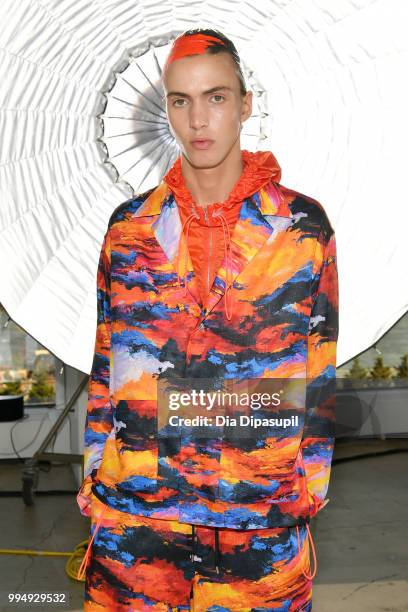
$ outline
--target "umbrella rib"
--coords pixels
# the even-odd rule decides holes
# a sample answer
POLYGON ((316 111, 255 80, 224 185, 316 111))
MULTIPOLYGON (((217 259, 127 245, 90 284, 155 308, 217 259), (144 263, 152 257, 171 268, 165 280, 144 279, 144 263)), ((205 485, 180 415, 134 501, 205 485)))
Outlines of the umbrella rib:
POLYGON ((15 53, 4 47, 0 44, 0 50, 17 61, 28 64, 31 66, 33 66, 40 71, 45 74, 50 74, 56 77, 57 79, 75 87, 90 91, 94 94, 95 93, 103 93, 95 87, 89 86, 87 84, 84 80, 77 80, 72 77, 68 77, 63 73, 51 69, 34 60, 31 60, 24 56, 25 55, 15 53))
MULTIPOLYGON (((143 75, 148 82, 159 98, 161 101, 162 99, 162 95, 161 97, 160 93, 156 87, 152 82, 149 77, 140 66, 136 61, 136 65, 143 75)), ((161 106, 160 108, 163 110, 161 106)))
MULTIPOLYGON (((109 155, 109 160, 111 160, 115 158, 134 149, 137 149, 140 145, 140 143, 135 143, 113 155, 109 155)), ((148 152, 144 154, 147 155, 150 153, 148 152)))
MULTIPOLYGON (((153 152, 158 150, 158 147, 153 146, 152 148, 145 153, 143 158, 139 158, 136 162, 127 168, 125 172, 121 173, 122 176, 131 170, 139 163, 144 159, 149 156, 149 154, 153 152)), ((148 173, 149 172, 150 172, 153 165, 157 164, 157 160, 152 160, 152 164, 149 169, 149 171, 147 172, 139 183, 139 188, 143 181, 146 177, 148 173)), ((159 159, 161 156, 160 154, 159 159)))
POLYGON ((168 122, 162 121, 144 119, 134 118, 125 117, 110 115, 100 115, 99 118, 103 120, 108 119, 116 119, 130 121, 135 121, 143 123, 152 123, 156 125, 158 124, 161 125, 168 125, 168 122))
POLYGON ((161 78, 162 72, 162 70, 155 52, 155 48, 154 47, 153 54, 154 58, 159 75, 161 78))
POLYGON ((163 164, 165 168, 168 168, 170 164, 170 162, 172 158, 172 154, 169 147, 166 147, 165 151, 167 151, 167 158, 165 163, 163 164))
POLYGON ((139 182, 138 187, 138 192, 140 189, 140 187, 145 179, 150 173, 153 167, 157 166, 157 161, 159 160, 152 160, 150 166, 146 172, 143 177, 139 182))
MULTIPOLYGON (((68 239, 72 239, 72 232, 63 239, 58 245, 57 251, 54 251, 51 258, 47 260, 46 265, 39 272, 36 277, 36 282, 44 274, 46 269, 58 256, 58 251, 64 247, 68 239)), ((76 310, 77 314, 79 311, 75 332, 70 331, 70 338, 74 337, 80 320, 81 314, 87 304, 89 295, 94 294, 94 291, 90 289, 85 294, 84 299, 80 306, 76 310)), ((87 210, 85 215, 82 218, 82 220, 87 218, 88 215, 91 216, 95 214, 92 204, 87 210)), ((27 301, 27 296, 32 289, 32 286, 22 299, 27 301)), ((92 180, 92 184, 99 184, 95 176, 92 180)), ((116 188, 116 184, 108 186, 110 191, 116 188)), ((103 190, 103 185, 101 188, 101 194, 107 195, 103 190)), ((73 229, 75 229, 83 226, 76 225, 73 229)), ((26 330, 25 331, 33 337, 31 333, 26 330)), ((69 181, 69 185, 73 183, 73 181, 69 181)), ((88 173, 89 168, 85 169, 88 173)), ((97 202, 97 197, 95 197, 95 201, 97 202)), ((19 307, 21 307, 22 303, 21 301, 19 307)), ((49 348, 50 352, 55 352, 50 349, 49 348)), ((41 344, 40 340, 36 339, 41 344)), ((17 315, 16 320, 19 318, 17 315)), ((96 169, 99 166, 95 166, 96 169)))
POLYGON ((52 148, 42 150, 32 155, 22 156, 15 160, 11 159, 3 163, 0 163, 0 168, 11 166, 16 166, 22 162, 40 157, 45 155, 52 154, 62 151, 73 151, 86 145, 95 145, 95 139, 90 139, 88 140, 82 140, 74 144, 59 146, 52 148))
POLYGON ((163 116, 164 116, 163 108, 157 104, 157 103, 152 100, 135 86, 121 75, 120 74, 120 78, 132 88, 133 90, 144 98, 151 104, 160 110, 163 116))
POLYGON ((161 157, 161 151, 159 156, 159 153, 156 159, 152 159, 151 162, 150 168, 147 170, 143 177, 139 182, 138 187, 138 191, 140 188, 140 187, 145 179, 150 173, 152 168, 156 166, 157 166, 158 162, 161 157))
POLYGON ((109 98, 110 97, 131 107, 132 108, 136 108, 147 112, 152 115, 157 117, 164 118, 164 114, 158 114, 154 112, 148 108, 144 108, 136 104, 133 104, 117 97, 116 95, 110 94, 109 98))
MULTIPOLYGON (((0 235, 9 230, 14 225, 26 216, 26 215, 31 214, 37 209, 51 209, 49 199, 55 196, 55 194, 60 194, 61 190, 69 189, 72 186, 76 184, 78 177, 83 179, 85 181, 87 176, 101 167, 101 162, 97 159, 93 166, 88 166, 82 171, 76 174, 74 178, 66 181, 60 186, 46 193, 44 198, 40 201, 37 201, 27 209, 19 213, 15 219, 4 228, 0 228, 0 235)), ((21 160, 30 159, 35 156, 31 156, 26 158, 21 158, 21 160)), ((46 151, 46 153, 54 151, 55 149, 46 151)), ((89 144, 93 144, 91 141, 89 144)), ((100 183, 93 183, 96 184, 100 183)))
MULTIPOLYGON (((115 33, 116 39, 120 47, 126 52, 127 50, 127 45, 121 33, 114 23, 106 13, 100 3, 97 3, 96 8, 99 11, 103 18, 115 33)), ((95 6, 95 0, 91 0, 91 4, 95 6)))
POLYGON ((133 130, 129 132, 119 133, 120 134, 115 134, 108 136, 104 135, 103 137, 105 140, 122 137, 131 135, 136 134, 140 134, 161 133, 165 133, 168 131, 163 128, 158 128, 156 129, 147 129, 133 130))
POLYGON ((94 60, 101 65, 108 66, 107 62, 95 53, 94 49, 89 45, 83 42, 80 38, 76 36, 76 31, 68 28, 66 23, 62 22, 60 18, 47 7, 42 4, 40 0, 34 0, 41 8, 59 27, 62 31, 75 45, 80 47, 89 54, 92 58, 94 60))

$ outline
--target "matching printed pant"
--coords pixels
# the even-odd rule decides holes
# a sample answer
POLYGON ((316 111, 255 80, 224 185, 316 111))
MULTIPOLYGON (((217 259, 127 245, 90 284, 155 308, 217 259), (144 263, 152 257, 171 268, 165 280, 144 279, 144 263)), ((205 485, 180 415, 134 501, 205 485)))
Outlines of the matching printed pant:
POLYGON ((310 573, 309 539, 307 526, 243 530, 198 526, 169 520, 153 519, 121 512, 108 507, 92 494, 91 539, 85 562, 85 588, 84 611, 105 610, 112 612, 132 611, 147 612, 302 612, 310 612, 312 608, 312 582, 310 573))

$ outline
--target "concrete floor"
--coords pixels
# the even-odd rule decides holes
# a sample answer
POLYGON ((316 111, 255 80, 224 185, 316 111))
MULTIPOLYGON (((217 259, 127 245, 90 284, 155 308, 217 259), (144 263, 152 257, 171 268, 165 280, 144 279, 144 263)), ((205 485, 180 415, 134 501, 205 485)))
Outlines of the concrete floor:
MULTIPOLYGON (((312 532, 316 546, 318 565, 318 572, 314 581, 314 612, 404 612, 408 610, 408 451, 375 457, 361 458, 333 464, 328 496, 331 500, 315 520, 312 532)), ((353 442, 347 444, 337 443, 335 460, 351 457, 357 454, 404 448, 408 450, 408 440, 390 441, 353 442)))
MULTIPOLYGON (((328 497, 331 501, 312 522, 311 529, 317 552, 318 569, 313 588, 313 612, 408 612, 408 452, 402 452, 348 461, 341 461, 357 454, 402 448, 408 449, 408 440, 337 442, 328 497)), ((34 506, 26 507, 20 497, 2 497, 0 507, 0 548, 73 551, 77 544, 89 536, 89 520, 79 514, 74 495, 44 496, 38 494, 34 506)), ((83 609, 83 584, 70 579, 65 572, 66 558, 11 555, 0 555, 0 611, 44 608, 12 607, 5 605, 5 594, 11 591, 70 592, 70 603, 66 610, 79 611, 83 609)), ((39 490, 75 490, 76 486, 70 468, 66 466, 53 466, 49 473, 40 473, 39 490)), ((0 491, 21 491, 21 465, 0 462, 0 491)), ((46 609, 58 610, 58 606, 46 609)))

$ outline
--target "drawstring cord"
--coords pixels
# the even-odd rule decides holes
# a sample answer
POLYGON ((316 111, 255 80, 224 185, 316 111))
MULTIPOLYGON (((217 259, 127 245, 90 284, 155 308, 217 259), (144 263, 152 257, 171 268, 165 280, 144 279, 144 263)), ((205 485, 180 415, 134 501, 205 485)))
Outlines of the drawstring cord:
MULTIPOLYGON (((224 250, 226 273, 224 304, 225 313, 227 320, 231 320, 232 316, 232 300, 228 308, 228 294, 232 280, 232 272, 230 263, 231 257, 231 237, 229 227, 226 219, 223 213, 220 210, 213 213, 213 217, 218 217, 221 221, 223 230, 224 250)), ((192 220, 200 218, 198 213, 194 210, 185 220, 182 227, 182 235, 185 229, 186 231, 186 248, 184 254, 184 264, 183 268, 185 275, 185 282, 184 297, 187 297, 188 281, 186 272, 187 270, 188 244, 189 230, 192 220)), ((178 264, 177 274, 179 287, 181 285, 180 266, 178 264)), ((206 226, 209 227, 217 227, 216 225, 214 226, 206 226)))
MULTIPOLYGON (((191 223, 194 219, 199 219, 199 215, 196 213, 191 213, 187 218, 184 223, 182 229, 182 234, 186 227, 186 244, 184 264, 185 278, 185 286, 184 297, 188 296, 187 295, 187 289, 188 281, 186 272, 188 251, 187 249, 188 243, 189 228, 191 223)), ((178 267, 177 273, 178 277, 178 283, 180 287, 181 285, 180 268, 178 267)))
MULTIPOLYGON (((215 526, 215 553, 214 555, 215 561, 214 565, 218 574, 220 573, 219 564, 220 566, 220 560, 219 537, 219 528, 215 526)), ((192 524, 192 551, 190 557, 192 562, 196 558, 195 551, 196 534, 195 533, 195 526, 196 525, 192 524)))
POLYGON ((225 217, 221 211, 215 211, 213 214, 214 217, 219 217, 222 222, 223 232, 226 275, 224 300, 225 312, 227 320, 231 320, 232 314, 232 302, 230 303, 231 309, 228 313, 227 294, 231 287, 232 277, 232 272, 230 263, 231 255, 231 239, 229 227, 225 217), (226 238, 226 233, 228 238, 228 244, 226 238))
POLYGON ((194 560, 195 552, 195 526, 196 525, 192 524, 192 551, 190 557, 192 562, 194 560))
POLYGON ((95 528, 92 536, 88 543, 88 545, 83 559, 80 567, 77 574, 77 579, 81 581, 85 574, 86 568, 88 564, 90 556, 91 548, 92 543, 98 531, 102 521, 102 519, 108 507, 106 505, 102 511, 99 517, 95 528))
MULTIPOLYGON (((304 576, 307 580, 311 580, 315 577, 317 569, 317 563, 315 550, 312 537, 311 534, 308 523, 306 523, 306 525, 308 533, 308 537, 310 541, 311 546, 313 555, 314 566, 314 570, 312 575, 308 575, 303 569, 302 572, 304 576)), ((297 535, 298 547, 299 552, 301 547, 300 545, 299 530, 298 525, 297 524, 296 527, 297 535)))
POLYGON ((219 531, 218 527, 215 527, 215 564, 216 570, 219 575, 220 572, 219 567, 220 559, 219 540, 219 531))

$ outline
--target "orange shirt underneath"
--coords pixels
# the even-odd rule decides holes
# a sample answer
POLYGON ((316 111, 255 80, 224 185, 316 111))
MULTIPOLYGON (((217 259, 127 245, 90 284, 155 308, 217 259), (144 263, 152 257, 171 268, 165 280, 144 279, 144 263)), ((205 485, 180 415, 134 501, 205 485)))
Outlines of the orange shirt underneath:
POLYGON ((233 187, 227 199, 223 202, 215 202, 204 208, 194 203, 192 195, 186 185, 182 172, 181 154, 163 178, 173 192, 180 214, 182 226, 190 214, 195 211, 199 214, 199 220, 193 218, 188 231, 188 248, 197 280, 204 307, 216 274, 225 256, 224 234, 222 221, 218 218, 214 219, 212 213, 216 210, 222 213, 228 226, 231 238, 234 229, 244 200, 260 189, 272 179, 280 181, 281 172, 278 162, 270 151, 260 151, 252 152, 243 148, 242 153, 243 170, 240 177, 233 187), (206 221, 205 209, 210 222, 206 221))
MULTIPOLYGON (((220 204, 209 204, 206 208, 210 226, 204 225, 201 221, 205 222, 205 212, 204 207, 197 207, 200 217, 200 222, 194 219, 190 225, 188 235, 188 249, 197 279, 200 294, 203 304, 205 305, 212 285, 217 272, 220 267, 225 255, 224 234, 222 222, 213 218, 211 213, 220 208, 220 204)), ((231 237, 241 209, 242 201, 235 201, 233 205, 226 209, 222 209, 224 217, 228 224, 229 231, 231 237)), ((178 206, 182 225, 191 213, 191 204, 187 204, 182 200, 178 201, 176 196, 176 201, 178 206)))

